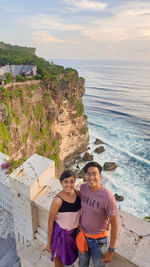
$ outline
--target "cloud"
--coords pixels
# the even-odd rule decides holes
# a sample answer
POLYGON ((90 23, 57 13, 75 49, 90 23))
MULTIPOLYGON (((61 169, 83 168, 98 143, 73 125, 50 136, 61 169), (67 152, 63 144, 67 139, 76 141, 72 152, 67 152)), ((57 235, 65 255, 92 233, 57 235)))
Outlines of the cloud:
POLYGON ((68 7, 67 8, 75 12, 78 11, 84 10, 95 11, 103 11, 107 6, 107 4, 105 3, 99 2, 88 0, 64 0, 63 3, 68 5, 68 7))
POLYGON ((32 39, 38 43, 38 44, 45 43, 64 43, 64 40, 61 40, 54 37, 48 33, 43 31, 36 31, 32 32, 32 39))
POLYGON ((64 23, 64 19, 60 18, 55 18, 49 15, 43 14, 38 14, 37 16, 30 19, 30 25, 32 29, 50 29, 62 31, 77 31, 83 29, 83 26, 78 25, 80 24, 64 23))
POLYGON ((112 15, 111 17, 107 17, 94 20, 93 21, 86 30, 83 31, 83 34, 91 40, 103 43, 104 42, 114 42, 114 43, 127 40, 135 40, 135 41, 139 39, 150 40, 150 21, 149 16, 146 15, 150 12, 150 3, 147 2, 145 3, 134 2, 134 5, 129 3, 123 6, 119 9, 120 8, 115 8, 111 9, 112 15))

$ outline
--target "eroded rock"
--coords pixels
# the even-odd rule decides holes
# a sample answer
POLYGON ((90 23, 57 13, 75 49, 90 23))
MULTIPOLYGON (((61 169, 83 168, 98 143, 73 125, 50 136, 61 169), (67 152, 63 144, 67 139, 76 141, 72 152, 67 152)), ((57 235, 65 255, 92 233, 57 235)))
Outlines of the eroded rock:
POLYGON ((103 144, 102 140, 101 140, 97 138, 98 139, 96 139, 94 144, 98 145, 99 144, 103 144))
POLYGON ((91 153, 85 152, 82 159, 84 161, 92 161, 93 159, 93 155, 89 154, 91 153))
POLYGON ((125 200, 124 199, 124 197, 120 195, 116 194, 114 196, 116 200, 121 201, 125 200))
POLYGON ((100 146, 96 148, 94 152, 98 153, 99 154, 105 151, 105 150, 104 146, 100 146))
POLYGON ((116 167, 117 169, 117 164, 113 162, 105 162, 104 166, 103 164, 103 169, 106 171, 110 171, 115 169, 116 167))

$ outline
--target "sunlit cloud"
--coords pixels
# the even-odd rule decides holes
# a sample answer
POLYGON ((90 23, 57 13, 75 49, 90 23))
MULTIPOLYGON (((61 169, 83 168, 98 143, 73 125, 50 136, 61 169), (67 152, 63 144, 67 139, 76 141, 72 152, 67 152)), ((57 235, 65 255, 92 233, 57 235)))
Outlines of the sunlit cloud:
POLYGON ((63 0, 63 3, 66 4, 67 4, 67 8, 73 11, 89 10, 90 11, 103 11, 107 6, 107 4, 105 3, 99 2, 88 0, 63 0))
POLYGON ((44 43, 64 43, 64 40, 59 39, 54 37, 48 33, 43 31, 35 31, 33 32, 32 33, 32 39, 39 44, 44 43))
POLYGON ((56 18, 52 17, 49 15, 44 14, 40 14, 36 16, 32 18, 31 17, 30 24, 31 28, 34 29, 50 29, 64 31, 75 31, 83 29, 83 26, 82 26, 78 24, 66 23, 65 24, 64 19, 60 18, 56 18))
POLYGON ((111 10, 112 14, 112 16, 94 20, 89 27, 89 28, 83 31, 83 34, 89 38, 94 41, 101 42, 118 42, 126 40, 135 40, 139 39, 150 40, 150 20, 148 15, 146 14, 150 13, 150 3, 147 3, 146 7, 142 5, 142 4, 138 2, 134 3, 134 7, 132 2, 131 6, 130 4, 125 5, 124 8, 116 10, 115 8, 111 10))

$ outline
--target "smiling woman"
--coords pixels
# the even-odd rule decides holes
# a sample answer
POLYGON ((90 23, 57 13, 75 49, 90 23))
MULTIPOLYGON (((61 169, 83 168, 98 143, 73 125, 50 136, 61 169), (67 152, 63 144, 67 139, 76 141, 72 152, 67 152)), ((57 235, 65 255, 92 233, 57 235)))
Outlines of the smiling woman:
POLYGON ((68 170, 69 171, 64 171, 60 177, 60 181, 63 189, 56 197, 53 202, 50 209, 48 227, 48 234, 47 251, 51 253, 51 260, 55 262, 55 267, 59 267, 65 265, 70 265, 74 263, 77 258, 78 254, 76 243, 76 231, 79 223, 81 203, 80 198, 77 193, 74 189, 75 183, 75 177, 72 172, 68 170))

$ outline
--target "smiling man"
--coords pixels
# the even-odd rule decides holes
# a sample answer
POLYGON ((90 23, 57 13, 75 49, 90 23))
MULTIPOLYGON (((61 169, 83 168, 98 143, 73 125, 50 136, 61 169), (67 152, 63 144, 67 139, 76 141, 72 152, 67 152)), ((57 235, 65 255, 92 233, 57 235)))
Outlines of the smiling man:
POLYGON ((100 184, 101 175, 102 167, 96 162, 90 162, 84 166, 84 170, 86 177, 86 183, 82 184, 80 190, 81 199, 82 213, 79 226, 80 231, 77 237, 77 245, 79 253, 79 267, 88 267, 89 265, 90 257, 92 257, 94 267, 104 267, 106 262, 111 262, 114 252, 117 239, 118 231, 118 219, 116 202, 114 197, 112 193, 107 189, 100 184), (109 227, 111 229, 110 238, 110 243, 108 248, 107 244, 108 240, 109 227))

